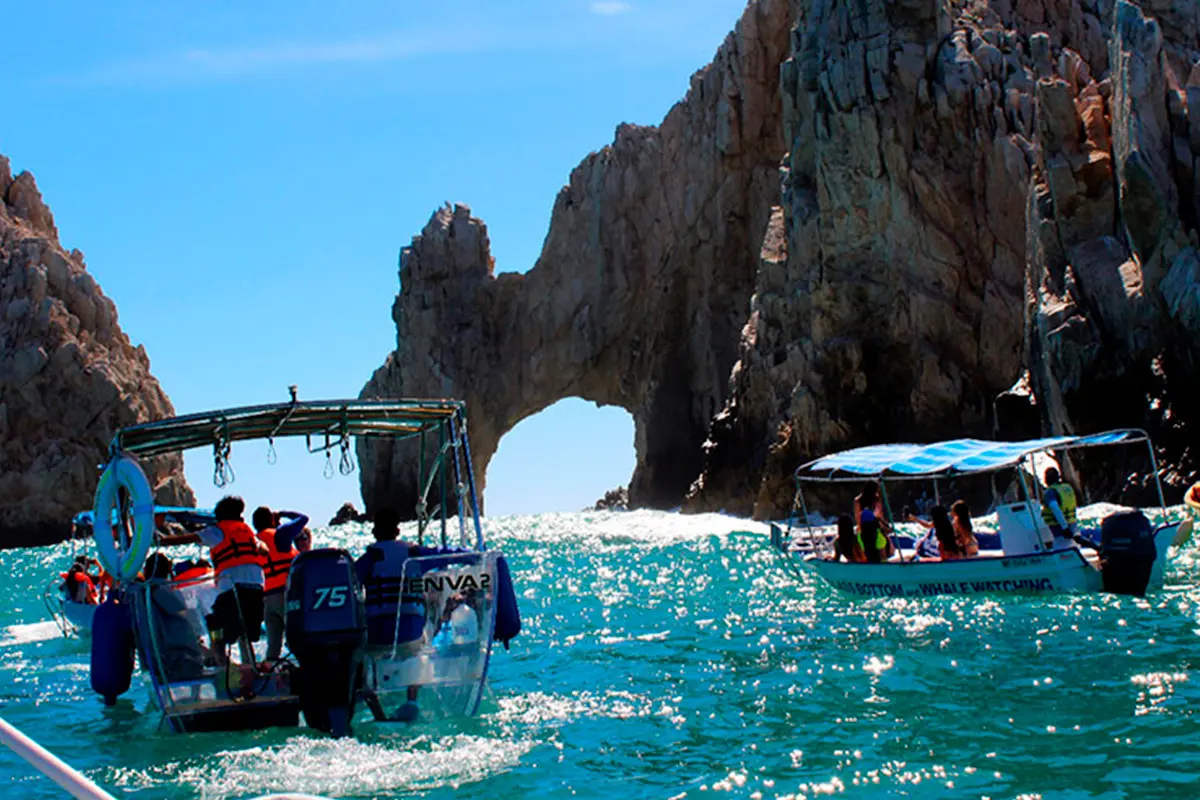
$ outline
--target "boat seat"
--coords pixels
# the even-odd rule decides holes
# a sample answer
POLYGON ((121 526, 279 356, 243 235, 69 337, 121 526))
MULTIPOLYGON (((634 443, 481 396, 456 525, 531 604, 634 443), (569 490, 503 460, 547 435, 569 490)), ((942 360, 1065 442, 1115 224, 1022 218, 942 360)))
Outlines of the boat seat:
POLYGON ((998 530, 1001 548, 1005 556, 1024 555, 1046 551, 1050 547, 1045 543, 1051 538, 1041 519, 1040 509, 1031 509, 1030 503, 1025 501, 1000 506, 996 509, 998 530))

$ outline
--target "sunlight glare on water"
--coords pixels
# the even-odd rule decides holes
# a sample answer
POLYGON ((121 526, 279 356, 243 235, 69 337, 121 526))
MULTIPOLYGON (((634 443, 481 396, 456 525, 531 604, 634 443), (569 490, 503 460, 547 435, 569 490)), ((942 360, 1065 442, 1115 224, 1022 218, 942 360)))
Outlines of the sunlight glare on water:
MULTIPOLYGON (((956 597, 856 600, 839 595, 812 577, 792 577, 766 547, 766 525, 723 516, 639 511, 566 513, 490 519, 485 524, 492 544, 508 554, 521 604, 524 628, 508 652, 499 647, 491 662, 489 695, 477 719, 380 726, 360 716, 356 739, 332 741, 300 729, 180 736, 161 731, 140 678, 115 708, 106 710, 89 688, 87 645, 62 639, 48 619, 40 595, 68 559, 69 546, 0 553, 6 581, 0 618, 1 714, 121 798, 240 798, 287 790, 334 797, 450 797, 459 792, 495 797, 814 798, 827 797, 1105 798, 1200 797, 1196 664, 1200 630, 1199 553, 1190 543, 1176 556, 1164 589, 1145 599, 1109 596, 1036 598, 956 597)), ((6 751, 0 753, 7 797, 58 798, 62 792, 6 751)), ((356 555, 370 538, 362 525, 317 531, 317 544, 348 546, 356 555)))

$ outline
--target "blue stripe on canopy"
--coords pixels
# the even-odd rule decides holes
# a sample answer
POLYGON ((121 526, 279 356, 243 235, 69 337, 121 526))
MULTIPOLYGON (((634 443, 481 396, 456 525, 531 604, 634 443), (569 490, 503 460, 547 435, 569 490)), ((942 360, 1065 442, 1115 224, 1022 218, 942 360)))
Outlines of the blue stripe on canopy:
POLYGON ((962 439, 930 444, 896 444, 867 446, 823 457, 802 466, 796 472, 797 478, 824 479, 857 476, 929 476, 962 474, 989 471, 1014 465, 1029 454, 1050 449, 1070 449, 1089 446, 1113 444, 1145 438, 1145 433, 1135 430, 1115 430, 1081 437, 1052 437, 1016 442, 1000 442, 971 439, 962 439))

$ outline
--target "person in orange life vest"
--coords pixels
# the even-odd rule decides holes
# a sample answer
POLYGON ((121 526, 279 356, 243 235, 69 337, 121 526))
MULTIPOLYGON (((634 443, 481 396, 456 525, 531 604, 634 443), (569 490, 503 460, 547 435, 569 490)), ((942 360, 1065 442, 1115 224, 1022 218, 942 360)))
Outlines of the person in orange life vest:
POLYGON ((66 573, 59 573, 65 582, 59 587, 66 595, 68 599, 76 603, 93 605, 98 603, 98 596, 93 579, 86 573, 87 557, 79 556, 66 573))
POLYGON ((264 506, 256 509, 251 518, 259 540, 267 547, 268 552, 264 568, 264 616, 267 633, 267 648, 265 660, 273 662, 279 658, 282 650, 285 625, 285 589, 290 566, 298 551, 293 545, 298 536, 302 534, 309 519, 306 515, 292 511, 273 512, 270 508, 264 506), (281 524, 281 518, 287 518, 287 522, 281 524))
POLYGON ((215 524, 193 533, 175 536, 157 536, 159 544, 203 543, 209 547, 216 575, 218 593, 207 619, 213 649, 224 662, 226 645, 236 640, 241 644, 243 664, 253 662, 253 651, 250 645, 260 639, 263 617, 263 589, 265 581, 264 571, 268 550, 243 519, 245 501, 238 496, 225 496, 214 507, 215 524))

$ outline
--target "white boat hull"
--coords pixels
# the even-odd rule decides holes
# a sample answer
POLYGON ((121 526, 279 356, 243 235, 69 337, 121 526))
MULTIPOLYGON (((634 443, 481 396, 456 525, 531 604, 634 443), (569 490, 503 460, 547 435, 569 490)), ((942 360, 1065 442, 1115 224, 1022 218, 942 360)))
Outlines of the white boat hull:
POLYGON ((61 606, 63 616, 76 634, 82 637, 90 637, 94 615, 98 606, 79 603, 63 599, 61 606))
MULTIPOLYGON (((940 595, 1042 595, 1066 592, 1095 593, 1103 591, 1103 581, 1094 553, 1071 547, 1066 549, 1016 556, 1006 556, 997 551, 985 551, 976 557, 956 560, 892 561, 878 564, 854 563, 827 560, 811 554, 800 557, 785 552, 786 557, 796 558, 801 567, 819 576, 839 591, 856 597, 889 597, 916 598, 940 595)), ((1160 528, 1155 535, 1157 555, 1148 589, 1161 588, 1167 560, 1167 550, 1176 535, 1176 525, 1160 528)))

